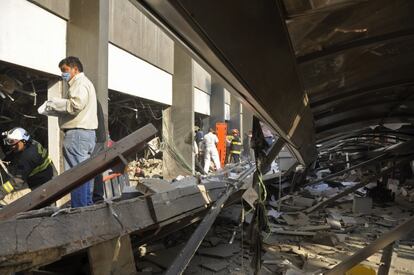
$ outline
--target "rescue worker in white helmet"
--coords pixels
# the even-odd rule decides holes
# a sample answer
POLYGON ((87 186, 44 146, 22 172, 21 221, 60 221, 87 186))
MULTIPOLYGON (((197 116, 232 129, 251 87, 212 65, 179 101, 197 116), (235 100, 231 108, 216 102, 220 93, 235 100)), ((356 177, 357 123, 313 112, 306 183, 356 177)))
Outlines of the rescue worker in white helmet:
POLYGON ((25 182, 31 190, 33 190, 49 180, 53 177, 53 165, 46 149, 38 142, 30 138, 30 136, 24 128, 17 127, 3 133, 4 143, 10 149, 3 162, 7 164, 7 169, 6 178, 3 177, 3 181, 0 190, 0 199, 3 199, 5 195, 26 187, 25 182))

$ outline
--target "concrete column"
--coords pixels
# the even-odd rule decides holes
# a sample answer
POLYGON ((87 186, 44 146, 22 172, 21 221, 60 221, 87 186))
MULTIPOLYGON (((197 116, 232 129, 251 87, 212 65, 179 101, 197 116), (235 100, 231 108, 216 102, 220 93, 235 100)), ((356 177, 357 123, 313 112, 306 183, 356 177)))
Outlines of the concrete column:
POLYGON ((108 24, 109 20, 109 0, 70 0, 70 19, 68 23, 67 38, 67 55, 71 55, 79 57, 83 65, 85 74, 94 84, 97 94, 97 98, 102 107, 104 115, 104 124, 107 133, 108 125, 108 38, 109 28, 108 24))
POLYGON ((115 274, 136 274, 136 270, 134 258, 130 239, 129 235, 125 235, 125 236, 107 241, 91 247, 88 250, 88 255, 90 266, 90 270, 92 275, 115 274))
POLYGON ((212 90, 210 101, 210 127, 215 128, 216 123, 219 122, 225 122, 225 91, 223 87, 213 79, 212 90))
POLYGON ((238 129, 240 133, 243 133, 242 124, 242 112, 241 108, 242 108, 240 103, 237 99, 237 98, 232 95, 231 94, 230 113, 230 118, 229 125, 229 129, 238 129))
MULTIPOLYGON (((59 175, 64 171, 63 163, 62 150, 61 151, 62 145, 62 134, 60 130, 58 121, 58 117, 52 116, 48 116, 48 152, 59 175)), ((48 92, 48 97, 49 99, 53 97, 58 98, 62 97, 62 93, 63 89, 62 81, 58 81, 49 85, 48 92)))
POLYGON ((248 133, 251 129, 252 131, 253 123, 253 113, 248 109, 244 106, 242 106, 242 127, 241 125, 243 134, 246 133, 248 133))
POLYGON ((241 118, 242 116, 241 123, 241 129, 240 133, 243 138, 243 156, 251 160, 254 160, 254 154, 253 150, 250 149, 250 144, 249 139, 247 135, 250 130, 252 130, 253 122, 253 113, 248 109, 244 106, 242 106, 242 113, 241 118))
POLYGON ((163 111, 163 139, 166 144, 166 148, 163 155, 163 177, 166 179, 172 179, 180 175, 188 175, 193 174, 194 170, 193 141, 194 143, 194 115, 193 72, 193 65, 191 57, 186 54, 181 48, 175 45, 174 52, 174 64, 173 87, 173 93, 172 106, 163 111))
MULTIPOLYGON (((62 150, 63 135, 59 128, 58 117, 48 116, 48 152, 51 159, 55 167, 58 174, 61 174, 64 170, 62 150)), ((59 99, 62 95, 63 87, 62 81, 58 81, 53 83, 49 83, 48 94, 48 98, 54 97, 59 99)), ((68 194, 56 201, 56 206, 60 207, 69 201, 70 201, 70 194, 68 194)))

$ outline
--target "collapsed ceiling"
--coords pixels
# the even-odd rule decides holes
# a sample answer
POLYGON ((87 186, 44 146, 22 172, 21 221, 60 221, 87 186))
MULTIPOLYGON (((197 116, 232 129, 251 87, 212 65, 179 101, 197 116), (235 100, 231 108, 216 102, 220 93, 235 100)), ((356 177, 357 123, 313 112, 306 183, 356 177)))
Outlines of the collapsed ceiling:
POLYGON ((382 127, 390 123, 412 123, 414 116, 414 101, 412 97, 414 81, 413 77, 414 73, 414 20, 412 20, 413 1, 407 0, 388 1, 384 0, 366 1, 325 1, 312 0, 306 1, 284 0, 286 22, 297 60, 299 73, 303 79, 304 87, 308 94, 315 125, 316 138, 318 143, 353 138, 366 142, 368 133, 379 137, 409 135, 413 132, 407 124, 400 132, 382 127), (381 125, 375 130, 367 127, 381 125))
POLYGON ((37 114, 37 108, 47 99, 48 84, 56 80, 57 78, 25 68, 1 62, 0 67, 0 133, 15 127, 22 127, 29 131, 30 135, 43 144, 47 145, 48 138, 47 131, 47 117, 37 114))
MULTIPOLYGON (((240 100, 253 108, 259 116, 269 123, 297 154, 301 163, 309 164, 314 158, 315 144, 324 144, 353 135, 353 149, 372 148, 365 144, 373 139, 365 135, 370 131, 375 134, 374 138, 399 135, 394 130, 403 124, 410 124, 413 120, 414 100, 410 97, 413 89, 414 33, 414 23, 411 12, 414 7, 414 2, 409 0, 388 1, 384 0, 289 0, 252 2, 248 1, 238 1, 236 6, 233 1, 223 1, 218 6, 208 1, 160 1, 140 0, 143 7, 169 28, 176 37, 176 41, 183 43, 239 92, 240 100), (231 71, 232 77, 223 67, 223 63, 231 71), (383 128, 391 124, 391 128, 384 132, 383 128), (291 52, 286 46, 286 42, 291 44, 291 52), (283 20, 287 28, 281 27, 283 20)), ((404 129, 411 128, 405 125, 404 129)))

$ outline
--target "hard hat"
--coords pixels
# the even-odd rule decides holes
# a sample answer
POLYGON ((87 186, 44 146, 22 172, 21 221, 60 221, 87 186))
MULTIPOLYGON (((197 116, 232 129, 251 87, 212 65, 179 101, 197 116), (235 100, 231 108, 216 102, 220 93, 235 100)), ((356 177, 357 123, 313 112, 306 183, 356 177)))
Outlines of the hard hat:
POLYGON ((240 132, 236 129, 233 129, 232 132, 234 134, 238 134, 240 132))
POLYGON ((30 137, 30 136, 25 129, 18 127, 17 127, 3 133, 3 136, 5 136, 4 142, 8 145, 14 145, 20 141, 25 141, 25 142, 29 141, 30 137))

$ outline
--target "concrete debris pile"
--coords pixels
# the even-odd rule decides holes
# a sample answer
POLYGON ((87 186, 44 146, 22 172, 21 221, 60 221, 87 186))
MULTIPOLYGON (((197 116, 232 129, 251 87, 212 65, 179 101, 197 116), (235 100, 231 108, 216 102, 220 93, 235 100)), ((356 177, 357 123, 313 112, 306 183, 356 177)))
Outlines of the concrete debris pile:
POLYGON ((128 172, 130 180, 137 180, 140 178, 150 178, 154 177, 158 178, 162 178, 162 160, 160 159, 155 158, 149 159, 141 158, 136 161, 133 161, 129 163, 128 172))
MULTIPOLYGON (((223 210, 220 214, 214 225, 209 232, 192 259, 184 274, 227 274, 239 275, 246 274, 253 274, 253 270, 250 267, 251 254, 247 242, 242 246, 243 237, 239 223, 239 219, 241 212, 241 205, 233 205, 223 210)), ((139 252, 140 256, 137 261, 138 270, 142 274, 163 274, 183 247, 188 238, 194 230, 195 226, 190 226, 167 237, 162 241, 140 247, 139 252)))
MULTIPOLYGON (((349 182, 323 182, 317 185, 303 188, 300 192, 285 196, 276 201, 269 201, 267 214, 270 228, 270 232, 264 240, 265 255, 263 261, 264 267, 272 272, 267 274, 319 274, 331 268, 370 243, 386 232, 408 219, 412 214, 413 205, 409 206, 404 206, 389 202, 377 203, 369 196, 369 191, 361 189, 354 193, 346 196, 326 208, 314 208, 317 204, 357 183, 349 182)), ((382 258, 382 252, 378 252, 363 262, 359 266, 377 271, 383 262, 382 258)), ((413 268, 413 264, 408 262, 394 268, 399 271, 404 272, 413 268)), ((398 188, 400 195, 403 191, 404 187, 398 188)), ((411 192, 407 192, 404 198, 408 198, 411 192)))

